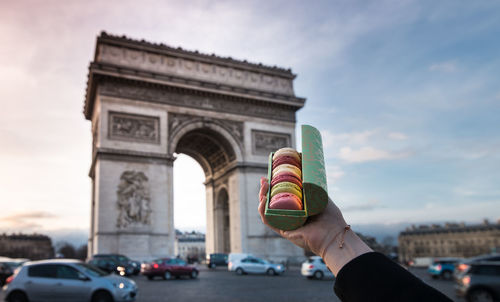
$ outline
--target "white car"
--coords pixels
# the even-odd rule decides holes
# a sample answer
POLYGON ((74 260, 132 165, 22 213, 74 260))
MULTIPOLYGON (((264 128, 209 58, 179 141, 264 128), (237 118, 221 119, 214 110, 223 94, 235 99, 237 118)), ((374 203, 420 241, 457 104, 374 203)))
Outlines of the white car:
POLYGON ((314 278, 319 280, 325 278, 325 277, 330 278, 334 278, 333 274, 328 268, 321 257, 317 256, 313 256, 308 258, 307 262, 302 263, 301 270, 301 274, 306 277, 310 279, 314 278))
POLYGON ((59 260, 48 260, 29 262, 25 263, 22 267, 18 268, 3 289, 7 301, 12 302, 41 302, 68 301, 79 302, 102 301, 111 302, 126 301, 128 302, 135 301, 138 290, 135 282, 129 279, 115 275, 110 275, 92 266, 81 261, 75 260, 57 259, 59 260))
POLYGON ((236 260, 232 262, 228 265, 228 269, 237 273, 235 274, 241 275, 249 273, 257 274, 278 275, 284 273, 285 269, 283 265, 271 263, 265 260, 254 257, 247 257, 242 259, 236 260))

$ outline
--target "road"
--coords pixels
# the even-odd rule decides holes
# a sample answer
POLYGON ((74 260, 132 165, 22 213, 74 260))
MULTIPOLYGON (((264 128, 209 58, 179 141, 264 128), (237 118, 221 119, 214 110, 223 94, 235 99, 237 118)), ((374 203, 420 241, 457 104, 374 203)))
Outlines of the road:
MULTIPOLYGON (((325 301, 334 302, 340 301, 333 292, 333 280, 309 280, 301 276, 298 268, 292 268, 281 276, 249 275, 238 276, 221 268, 210 270, 200 267, 201 272, 198 278, 194 280, 184 278, 180 279, 165 281, 160 278, 150 281, 141 276, 133 277, 139 288, 138 302, 177 301, 181 302, 188 301, 211 301, 222 302, 229 301, 233 302, 260 301, 282 302, 280 301, 315 302, 325 301)), ((441 291, 457 302, 463 302, 463 300, 455 298, 452 281, 434 280, 427 275, 425 269, 412 269, 411 271, 425 282, 441 291)), ((3 301, 3 292, 0 296, 0 301, 3 301)))

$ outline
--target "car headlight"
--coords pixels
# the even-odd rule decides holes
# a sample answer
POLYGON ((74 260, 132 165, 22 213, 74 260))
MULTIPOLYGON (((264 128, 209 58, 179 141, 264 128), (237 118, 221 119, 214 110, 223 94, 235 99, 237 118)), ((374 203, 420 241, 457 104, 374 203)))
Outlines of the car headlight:
POLYGON ((278 270, 281 270, 282 268, 281 264, 280 266, 279 264, 277 267, 278 270))
POLYGON ((113 282, 113 286, 118 289, 127 289, 132 287, 132 285, 125 282, 113 282))

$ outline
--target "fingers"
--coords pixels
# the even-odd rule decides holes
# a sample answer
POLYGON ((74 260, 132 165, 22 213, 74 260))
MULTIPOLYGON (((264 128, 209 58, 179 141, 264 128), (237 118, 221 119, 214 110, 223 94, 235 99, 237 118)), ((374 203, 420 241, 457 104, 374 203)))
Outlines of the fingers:
POLYGON ((265 205, 267 197, 267 192, 269 187, 268 180, 264 177, 262 177, 260 181, 261 187, 259 194, 259 201, 258 211, 260 215, 262 222, 274 231, 282 236, 283 236, 283 231, 273 227, 268 224, 265 218, 265 205))
POLYGON ((267 193, 269 186, 267 179, 264 177, 262 177, 260 181, 261 188, 260 189, 259 196, 259 200, 261 203, 265 201, 267 197, 267 193))

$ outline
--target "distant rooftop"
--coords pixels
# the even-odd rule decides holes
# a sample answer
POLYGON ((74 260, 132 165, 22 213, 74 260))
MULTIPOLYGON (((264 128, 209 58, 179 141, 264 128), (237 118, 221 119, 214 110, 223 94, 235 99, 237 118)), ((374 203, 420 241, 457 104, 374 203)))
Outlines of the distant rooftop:
POLYGON ((491 223, 487 220, 484 220, 482 224, 467 225, 464 223, 445 223, 444 225, 438 224, 422 225, 416 226, 414 225, 405 229, 405 231, 401 232, 400 235, 420 235, 424 234, 447 233, 472 232, 476 231, 495 230, 500 230, 500 221, 496 223, 491 223))

